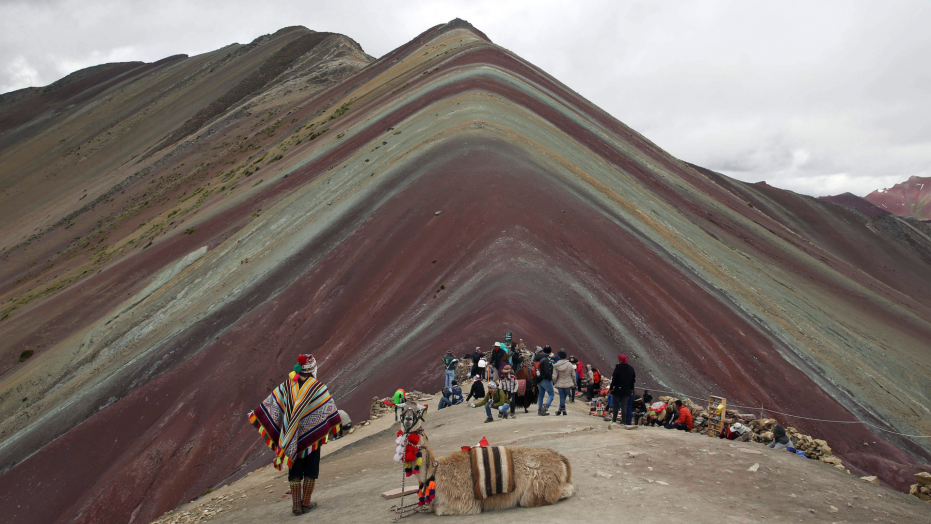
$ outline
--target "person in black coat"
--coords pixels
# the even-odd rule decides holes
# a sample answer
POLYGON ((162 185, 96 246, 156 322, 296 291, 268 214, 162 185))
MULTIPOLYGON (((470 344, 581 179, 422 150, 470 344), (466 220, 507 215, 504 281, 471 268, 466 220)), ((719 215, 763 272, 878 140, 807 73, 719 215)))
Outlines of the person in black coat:
MULTIPOLYGON (((626 354, 619 354, 619 364, 615 367, 612 377, 611 387, 613 404, 611 422, 617 422, 619 408, 623 407, 621 422, 626 424, 630 410, 628 403, 633 393, 636 378, 634 369, 629 363, 628 359, 626 354)), ((609 420, 609 417, 604 417, 605 421, 609 420)))
POLYGON ((473 384, 471 388, 470 392, 466 399, 466 403, 473 398, 480 399, 485 397, 485 389, 480 379, 476 377, 473 377, 473 384))
POLYGON ((480 374, 480 370, 478 364, 479 361, 483 354, 480 348, 477 347, 475 351, 471 356, 472 360, 472 366, 470 372, 470 376, 475 376, 480 374))
POLYGON ((510 355, 510 361, 512 369, 515 372, 521 369, 521 365, 523 362, 523 358, 519 350, 517 350, 516 345, 512 344, 510 355))

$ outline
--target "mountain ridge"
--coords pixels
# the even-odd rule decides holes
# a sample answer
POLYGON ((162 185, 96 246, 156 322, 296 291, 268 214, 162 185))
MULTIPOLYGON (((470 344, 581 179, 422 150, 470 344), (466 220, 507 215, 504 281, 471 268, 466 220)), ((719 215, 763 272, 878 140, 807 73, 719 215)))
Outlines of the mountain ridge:
MULTIPOLYGON (((144 159, 140 156, 292 41, 279 35, 236 57, 226 48, 171 64, 136 86, 138 99, 154 105, 158 130, 112 142, 132 150, 116 153, 97 133, 64 156, 87 171, 67 172, 71 185, 54 198, 29 200, 14 182, 5 188, 6 210, 14 225, 0 236, 0 331, 0 414, 0 503, 20 505, 12 520, 148 520, 220 483, 234 471, 257 467, 263 448, 243 416, 285 376, 298 352, 313 351, 334 397, 356 418, 382 390, 400 387, 426 389, 440 379, 439 355, 488 346, 508 330, 537 344, 552 343, 608 370, 618 351, 630 353, 644 384, 695 395, 724 394, 739 404, 768 406, 814 419, 863 421, 899 434, 931 431, 927 419, 895 396, 927 404, 928 338, 931 333, 931 237, 926 226, 890 215, 873 216, 764 185, 745 184, 677 159, 541 70, 498 46, 464 20, 434 26, 376 61, 342 40, 278 84, 274 79, 166 148, 144 159), (176 86, 176 98, 165 104, 145 94, 160 85, 176 86), (49 470, 58 491, 34 497, 49 470), (24 347, 36 351, 24 364, 16 359, 24 347), (53 467, 80 450, 66 469, 53 467), (76 216, 86 198, 98 202, 76 216)), ((859 425, 843 426, 800 420, 799 427, 823 436, 851 468, 873 472, 900 489, 928 458, 927 444, 859 425)), ((10 147, 33 155, 47 144, 24 141, 10 147)))

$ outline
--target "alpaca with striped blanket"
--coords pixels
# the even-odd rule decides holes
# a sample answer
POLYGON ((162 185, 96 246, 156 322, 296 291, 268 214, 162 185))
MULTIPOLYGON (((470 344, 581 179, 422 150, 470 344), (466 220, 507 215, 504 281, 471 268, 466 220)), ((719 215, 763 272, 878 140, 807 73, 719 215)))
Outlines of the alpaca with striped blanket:
POLYGON ((417 434, 423 467, 416 473, 421 485, 434 485, 435 495, 430 506, 436 515, 462 515, 477 514, 484 511, 522 507, 536 507, 554 504, 573 495, 572 474, 570 463, 566 457, 551 449, 516 447, 480 447, 465 451, 458 451, 441 458, 436 457, 422 428, 422 409, 410 402, 401 415, 402 430, 405 435, 417 434))

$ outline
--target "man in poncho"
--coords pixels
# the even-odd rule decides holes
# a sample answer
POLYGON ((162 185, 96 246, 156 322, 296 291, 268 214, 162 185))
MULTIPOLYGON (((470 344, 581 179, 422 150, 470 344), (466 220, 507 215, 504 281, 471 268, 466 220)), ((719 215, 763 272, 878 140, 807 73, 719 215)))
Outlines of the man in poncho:
POLYGON ((253 411, 248 414, 250 422, 258 428, 266 443, 276 455, 274 465, 278 470, 284 463, 289 469, 288 477, 292 498, 292 513, 299 515, 315 508, 317 504, 310 499, 319 475, 320 446, 339 431, 341 419, 338 410, 325 385, 317 379, 317 365, 313 355, 300 355, 288 380, 277 388, 253 411))

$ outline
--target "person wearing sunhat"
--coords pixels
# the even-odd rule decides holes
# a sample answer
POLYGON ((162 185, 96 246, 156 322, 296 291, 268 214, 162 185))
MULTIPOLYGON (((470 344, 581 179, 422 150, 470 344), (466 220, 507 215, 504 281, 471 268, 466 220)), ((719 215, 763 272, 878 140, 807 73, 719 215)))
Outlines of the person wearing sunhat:
POLYGON ((487 417, 485 423, 494 422, 491 412, 492 408, 499 410, 499 418, 507 419, 510 408, 506 394, 500 389, 495 381, 489 381, 487 388, 487 393, 483 399, 479 402, 470 404, 473 408, 476 407, 485 406, 485 409, 487 417))
POLYGON ((317 505, 311 498, 319 474, 321 446, 338 434, 342 418, 325 384, 316 379, 318 371, 317 363, 313 355, 299 355, 288 380, 279 386, 254 410, 248 414, 249 421, 257 428, 267 444, 276 455, 273 464, 279 471, 283 465, 288 465, 288 478, 292 500, 292 513, 299 515, 314 509, 317 505))
POLYGON ((518 382, 514 374, 510 365, 505 364, 502 369, 501 373, 500 388, 505 394, 507 396, 510 407, 509 412, 510 418, 516 418, 516 411, 515 411, 518 386, 518 382))

